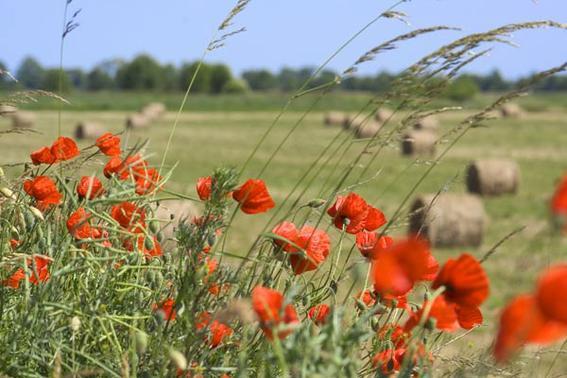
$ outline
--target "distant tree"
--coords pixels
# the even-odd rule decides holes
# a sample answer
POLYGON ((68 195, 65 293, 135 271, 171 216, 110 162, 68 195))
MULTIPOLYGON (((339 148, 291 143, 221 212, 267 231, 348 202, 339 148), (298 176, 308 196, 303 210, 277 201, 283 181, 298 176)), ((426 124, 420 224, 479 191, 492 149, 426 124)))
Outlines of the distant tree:
POLYGON ((244 80, 240 79, 231 79, 230 81, 226 83, 222 91, 223 93, 234 94, 241 94, 249 91, 250 87, 249 89, 248 83, 244 80))
POLYGON ((73 86, 71 81, 69 77, 66 72, 58 69, 49 69, 44 72, 43 78, 43 82, 41 88, 48 91, 56 92, 67 93, 71 91, 73 86))
POLYGON ((112 77, 100 67, 97 66, 87 74, 87 89, 91 91, 96 91, 112 89, 114 86, 114 81, 112 77))
POLYGON ((69 69, 65 71, 70 80, 74 89, 85 90, 87 87, 87 76, 85 72, 81 69, 79 68, 75 68, 77 69, 69 69))
MULTIPOLYGON (((312 81, 310 85, 311 88, 316 87, 327 84, 334 81, 337 75, 337 73, 331 70, 323 70, 323 71, 319 73, 317 77, 313 80, 312 81)), ((311 73, 305 78, 306 81, 311 74, 311 73)))
POLYGON ((463 75, 453 81, 448 87, 445 94, 449 98, 455 101, 461 102, 469 100, 473 98, 477 95, 479 91, 479 87, 474 79, 471 76, 463 75))
POLYGON ((16 76, 21 85, 29 89, 36 89, 41 87, 43 83, 44 79, 44 70, 40 64, 35 59, 31 57, 26 57, 23 61, 19 67, 16 76))
POLYGON ((272 90, 276 88, 278 83, 276 78, 270 71, 263 69, 259 70, 250 70, 243 72, 242 77, 248 84, 251 89, 257 91, 261 91, 272 90))
POLYGON ((210 67, 210 89, 211 93, 216 94, 221 93, 227 84, 232 81, 233 77, 231 71, 229 67, 223 64, 215 64, 210 67))
POLYGON ((133 61, 122 66, 118 71, 116 77, 116 81, 119 88, 127 90, 148 90, 163 89, 163 82, 162 69, 158 62, 148 55, 140 55, 133 60, 133 61))
POLYGON ((286 91, 290 91, 298 89, 301 85, 299 81, 297 71, 293 69, 284 67, 279 73, 277 78, 278 80, 278 85, 281 90, 286 91))
MULTIPOLYGON (((192 92, 197 93, 211 93, 211 70, 210 66, 205 63, 203 63, 200 68, 194 81, 192 88, 192 92)), ((193 76, 196 71, 199 64, 198 62, 193 62, 195 63, 185 64, 181 67, 179 75, 179 88, 184 91, 186 90, 188 86, 191 81, 193 76)))
POLYGON ((176 67, 171 64, 169 64, 162 67, 163 89, 167 91, 174 91, 178 89, 179 73, 176 67))
POLYGON ((505 80, 503 78, 498 70, 494 70, 488 75, 482 77, 480 81, 479 86, 482 91, 491 91, 498 92, 505 91, 510 89, 512 85, 505 80))

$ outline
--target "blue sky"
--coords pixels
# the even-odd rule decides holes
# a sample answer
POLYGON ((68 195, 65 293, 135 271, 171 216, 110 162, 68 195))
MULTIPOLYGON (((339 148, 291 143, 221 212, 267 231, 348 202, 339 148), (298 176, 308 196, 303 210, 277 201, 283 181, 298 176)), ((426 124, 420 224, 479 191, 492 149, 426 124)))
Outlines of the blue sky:
MULTIPOLYGON (((72 11, 83 8, 78 18, 80 27, 71 33, 66 41, 64 66, 90 68, 103 60, 111 58, 130 58, 142 52, 150 53, 162 62, 180 63, 198 58, 216 27, 236 1, 230 0, 73 0, 70 7, 72 11)), ((238 73, 245 69, 263 67, 276 70, 284 66, 318 65, 344 41, 372 18, 394 4, 393 0, 252 0, 248 8, 236 19, 236 26, 246 26, 247 32, 230 39, 227 46, 214 52, 208 60, 226 62, 238 73)), ((384 20, 377 23, 352 44, 329 65, 332 69, 343 70, 368 49, 398 34, 420 27, 444 25, 461 27, 463 32, 442 32, 436 36, 427 36, 405 44, 398 50, 381 56, 377 61, 365 64, 360 71, 364 73, 372 73, 384 69, 395 71, 402 69, 441 44, 469 33, 487 30, 507 23, 549 19, 567 23, 567 0, 411 0, 396 9, 409 14, 410 27, 396 20, 384 20)), ((1 0, 2 21, 0 25, 0 59, 13 71, 25 56, 34 55, 45 66, 57 66, 59 58, 59 45, 65 0, 1 0)), ((512 38, 520 47, 499 46, 491 55, 470 67, 469 71, 486 72, 498 67, 507 77, 516 77, 563 63, 567 57, 567 31, 547 30, 517 32, 512 38)))

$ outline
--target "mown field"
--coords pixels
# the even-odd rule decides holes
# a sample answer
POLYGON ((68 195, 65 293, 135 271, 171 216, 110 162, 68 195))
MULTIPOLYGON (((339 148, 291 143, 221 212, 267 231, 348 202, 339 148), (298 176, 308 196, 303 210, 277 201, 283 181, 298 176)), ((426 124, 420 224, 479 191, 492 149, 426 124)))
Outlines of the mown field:
MULTIPOLYGON (((482 247, 467 251, 479 257, 507 235, 522 226, 526 228, 505 242, 485 264, 492 283, 490 298, 484 308, 488 324, 486 329, 467 341, 477 345, 467 350, 458 349, 460 357, 478 352, 479 348, 488 346, 498 311, 510 297, 530 288, 536 275, 551 262, 564 260, 567 253, 567 239, 554 235, 549 228, 548 202, 557 179, 567 170, 567 98, 548 99, 537 96, 523 101, 531 111, 522 119, 503 119, 491 121, 486 127, 471 130, 447 155, 417 189, 416 193, 436 192, 445 187, 450 192, 465 192, 464 169, 468 162, 476 158, 503 157, 516 159, 521 168, 521 186, 517 195, 486 199, 484 202, 490 221, 482 247)), ((174 191, 195 196, 194 184, 197 178, 211 173, 214 168, 224 166, 241 167, 277 113, 271 105, 248 105, 256 111, 242 111, 240 101, 238 106, 227 106, 226 110, 204 106, 199 110, 183 112, 167 157, 167 165, 178 164, 168 188, 174 191)), ((401 157, 398 142, 394 141, 385 147, 366 169, 367 164, 376 148, 370 150, 352 171, 347 184, 364 183, 354 188, 388 215, 392 215, 431 162, 401 157)), ((323 126, 323 112, 317 111, 309 114, 285 143, 262 175, 277 202, 281 203, 311 164, 341 130, 323 126)), ((316 167, 308 177, 313 179, 306 194, 298 202, 305 203, 314 198, 324 198, 336 182, 340 173, 360 151, 364 142, 355 142, 348 134, 344 133, 337 138, 347 144, 334 143, 325 157, 326 165, 316 167)), ((28 152, 51 142, 57 134, 58 112, 51 110, 38 110, 38 133, 0 135, 0 165, 28 161, 28 152)), ((155 165, 160 163, 176 113, 170 111, 165 118, 146 129, 124 133, 129 145, 147 140, 149 144, 145 151, 155 165)), ((297 109, 284 115, 246 169, 245 176, 257 177, 265 163, 303 114, 297 109)), ((66 111, 65 106, 61 118, 62 134, 71 136, 78 121, 97 121, 113 132, 122 131, 127 110, 97 111, 66 111)), ((268 214, 252 217, 238 216, 234 227, 230 232, 231 242, 227 248, 234 253, 244 253, 272 215, 268 214)), ((443 131, 448 131, 474 109, 440 115, 443 131)), ((337 102, 345 110, 355 110, 362 100, 356 98, 337 102)), ((462 250, 438 249, 433 252, 442 261, 462 250)), ((403 218, 392 230, 397 235, 405 233, 406 223, 403 218)), ((121 109, 133 109, 146 98, 139 98, 121 109)), ((11 127, 8 120, 0 118, 0 131, 11 127)), ((481 99, 469 105, 474 108, 489 99, 481 99)), ((81 148, 89 146, 91 141, 80 141, 81 148)), ((21 168, 6 168, 12 175, 21 168)), ((93 103, 103 100, 97 97, 89 100, 93 103)), ((442 142, 439 151, 448 145, 442 142)))

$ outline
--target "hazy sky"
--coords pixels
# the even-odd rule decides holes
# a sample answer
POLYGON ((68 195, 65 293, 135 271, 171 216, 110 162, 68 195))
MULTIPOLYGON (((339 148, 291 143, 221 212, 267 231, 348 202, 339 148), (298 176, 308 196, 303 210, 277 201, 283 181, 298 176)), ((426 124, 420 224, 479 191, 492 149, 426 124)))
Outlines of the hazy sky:
MULTIPOLYGON (((210 39, 216 27, 236 1, 230 0, 72 0, 70 12, 83 8, 77 19, 81 26, 69 35, 65 45, 64 66, 90 68, 102 60, 119 57, 129 59, 141 52, 148 52, 162 62, 178 63, 198 58, 210 39)), ((395 0, 252 0, 248 7, 236 20, 236 27, 246 26, 247 32, 230 39, 227 46, 213 53, 208 60, 228 63, 237 73, 245 69, 263 67, 275 70, 285 66, 318 65, 343 42, 370 20, 393 4, 395 0)), ((446 42, 469 33, 487 30, 508 23, 550 19, 567 23, 567 0, 409 0, 396 9, 409 14, 411 27, 392 19, 380 21, 368 30, 330 64, 331 68, 342 70, 368 49, 396 35, 416 28, 443 24, 463 28, 462 32, 441 32, 436 36, 421 37, 418 41, 402 44, 400 50, 383 55, 376 61, 364 65, 360 72, 369 73, 384 69, 397 71, 412 63, 419 57, 446 42)), ((0 0, 0 59, 13 71, 25 56, 32 55, 48 66, 57 66, 59 58, 59 48, 65 0, 0 0)), ((567 58, 567 31, 540 30, 515 33, 513 39, 520 47, 500 46, 489 56, 468 69, 484 73, 496 67, 512 78, 563 63, 567 58)))

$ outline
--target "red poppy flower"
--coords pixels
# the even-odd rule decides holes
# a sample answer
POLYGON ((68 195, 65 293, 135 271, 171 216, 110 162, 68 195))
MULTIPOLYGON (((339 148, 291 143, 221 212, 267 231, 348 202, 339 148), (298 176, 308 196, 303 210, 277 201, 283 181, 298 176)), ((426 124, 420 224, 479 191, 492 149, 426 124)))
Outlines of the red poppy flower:
POLYGON ((247 214, 256 214, 265 212, 275 207, 275 203, 271 197, 263 180, 257 179, 250 179, 232 193, 233 199, 240 203, 240 209, 247 214))
POLYGON ((145 214, 144 210, 138 207, 134 204, 130 202, 123 202, 123 203, 113 206, 111 210, 111 217, 117 221, 120 225, 120 226, 133 232, 141 232, 145 227, 145 214))
MULTIPOLYGON (((289 325, 300 322, 294 307, 290 303, 283 308, 284 300, 283 294, 275 290, 260 286, 256 286, 252 292, 252 305, 254 310, 258 316, 261 328, 269 339, 273 339, 273 331, 274 327, 289 325)), ((284 339, 292 330, 288 329, 282 329, 277 332, 277 337, 284 339)))
POLYGON ((136 241, 137 249, 140 252, 148 259, 161 256, 163 255, 162 249, 160 244, 155 235, 151 240, 146 241, 146 237, 143 233, 132 238, 126 239, 123 244, 125 249, 132 252, 135 248, 133 242, 136 241))
POLYGON ((375 355, 372 360, 372 363, 375 368, 379 368, 384 375, 389 376, 395 372, 400 370, 406 352, 406 348, 399 348, 397 349, 387 349, 375 355))
POLYGON ((429 244, 423 239, 411 237, 407 239, 398 241, 389 247, 373 255, 372 264, 372 275, 374 283, 374 289, 381 296, 391 296, 398 297, 404 295, 411 290, 416 282, 424 279, 429 272, 431 254, 429 248, 429 244))
POLYGON ((539 280, 536 293, 537 302, 542 313, 549 319, 567 324, 567 264, 560 264, 549 269, 539 280))
POLYGON ((79 181, 76 189, 77 193, 80 198, 87 198, 91 200, 98 197, 104 193, 103 185, 99 179, 95 177, 91 176, 83 176, 79 181))
POLYGON ((10 239, 9 243, 11 248, 14 250, 20 245, 20 241, 16 239, 10 239))
POLYGON ((463 307, 477 307, 481 305, 488 296, 489 290, 489 283, 488 278, 481 265, 475 258, 468 254, 463 254, 457 260, 449 259, 441 269, 433 283, 431 288, 436 289, 442 286, 446 289, 443 294, 448 301, 463 307))
POLYGON ((95 144, 99 149, 102 153, 108 156, 119 156, 121 152, 120 145, 120 137, 107 132, 100 137, 96 140, 95 144))
POLYGON ((356 234, 356 245, 362 255, 366 258, 372 259, 378 254, 382 251, 388 248, 393 244, 394 240, 388 236, 384 236, 378 237, 376 232, 363 231, 356 234))
POLYGON ((357 232, 355 242, 357 247, 363 257, 368 258, 370 253, 375 247, 375 246, 378 241, 378 236, 376 232, 362 231, 358 233, 357 232))
POLYGON ((388 323, 383 326, 377 331, 377 335, 380 340, 387 340, 391 341, 393 345, 397 348, 401 348, 405 346, 411 335, 403 329, 404 328, 396 324, 388 323))
POLYGON ((337 228, 341 230, 345 227, 345 232, 352 234, 356 234, 364 230, 369 231, 374 231, 386 223, 386 219, 384 215, 380 210, 369 205, 362 197, 355 193, 351 192, 346 196, 337 196, 335 203, 326 212, 334 219, 334 223, 337 228))
POLYGON ((387 222, 386 218, 382 211, 368 204, 368 214, 366 218, 364 229, 368 231, 372 231, 376 230, 386 224, 387 222))
POLYGON ((48 164, 52 164, 56 162, 56 160, 55 156, 51 153, 51 149, 48 147, 43 147, 31 153, 31 158, 33 165, 48 164))
POLYGON ((374 307, 376 304, 376 299, 375 295, 372 291, 368 290, 364 290, 366 291, 360 292, 355 296, 355 299, 362 301, 366 307, 374 307))
POLYGON ((325 324, 330 314, 330 308, 328 305, 324 304, 319 304, 309 309, 308 314, 308 318, 318 325, 322 325, 325 324))
POLYGON ((93 230, 89 222, 91 214, 87 212, 84 208, 80 207, 74 212, 70 215, 66 223, 67 228, 70 234, 76 239, 85 239, 93 237, 93 230))
POLYGON ((301 230, 297 231, 294 224, 290 222, 283 222, 272 230, 273 233, 290 241, 293 245, 280 239, 276 239, 275 243, 281 246, 284 251, 291 253, 289 260, 295 274, 300 274, 309 271, 315 270, 328 256, 330 249, 330 237, 323 231, 307 225, 303 226, 301 230), (301 248, 301 252, 297 247, 301 248))
POLYGON ((164 320, 169 321, 174 321, 177 315, 175 307, 175 301, 171 298, 169 298, 164 301, 158 305, 159 304, 154 304, 153 306, 153 310, 162 316, 164 320))
POLYGON ((290 243, 297 243, 298 231, 294 223, 287 221, 285 221, 275 226, 272 230, 272 233, 278 236, 283 239, 278 239, 274 238, 274 243, 285 251, 288 252, 296 252, 300 249, 290 243), (286 242, 286 240, 290 242, 286 242))
POLYGON ((142 195, 147 194, 153 192, 157 188, 159 183, 162 179, 158 171, 154 168, 148 168, 144 166, 137 169, 132 173, 134 178, 136 187, 135 190, 138 195, 142 195))
POLYGON ((36 200, 36 206, 43 211, 54 205, 60 204, 62 196, 59 192, 53 180, 46 176, 38 176, 33 179, 24 181, 23 187, 25 192, 36 200))
MULTIPOLYGON (((31 273, 29 280, 30 283, 37 285, 41 282, 46 282, 50 277, 48 266, 52 260, 48 258, 43 256, 34 256, 33 259, 29 257, 26 261, 27 268, 31 273)), ((26 278, 26 274, 23 268, 19 268, 6 280, 1 283, 4 285, 15 289, 19 288, 20 281, 26 278)))
POLYGON ((364 230, 365 222, 369 212, 368 205, 362 197, 355 193, 351 193, 346 196, 337 196, 335 203, 327 210, 328 215, 334 218, 334 223, 337 228, 341 230, 346 226, 345 232, 355 234, 364 230))
POLYGON ((69 160, 79 155, 79 150, 75 141, 70 138, 66 137, 58 137, 51 147, 51 154, 55 157, 56 161, 64 161, 69 160))
POLYGON ((212 180, 211 176, 205 176, 207 177, 202 177, 197 180, 196 188, 199 198, 203 201, 209 200, 211 195, 212 189, 212 180))
POLYGON ((567 324, 547 319, 542 313, 534 296, 528 295, 523 295, 514 299, 503 311, 500 320, 500 324, 493 352, 495 359, 500 362, 504 362, 511 358, 516 351, 524 345, 528 343, 542 345, 547 345, 559 340, 567 336, 567 324))
POLYGON ((551 208, 553 213, 557 215, 563 214, 567 214, 567 174, 561 180, 557 187, 551 202, 551 208))
POLYGON ((306 256, 298 253, 294 253, 289 257, 293 270, 296 275, 309 271, 315 270, 328 256, 330 249, 330 238, 325 232, 306 225, 299 231, 296 244, 302 248, 306 256))
MULTIPOLYGON (((120 171, 122 166, 122 159, 116 156, 110 158, 107 163, 103 169, 104 176, 110 179, 113 175, 117 175, 120 171)), ((121 176, 119 176, 119 179, 126 179, 127 177, 127 172, 123 172, 126 173, 121 176)))
POLYGON ((209 344, 211 348, 215 348, 222 344, 226 339, 231 336, 233 332, 232 328, 227 325, 216 320, 211 322, 211 314, 207 312, 203 312, 197 316, 196 329, 201 330, 208 327, 209 331, 209 335, 207 338, 209 344))

